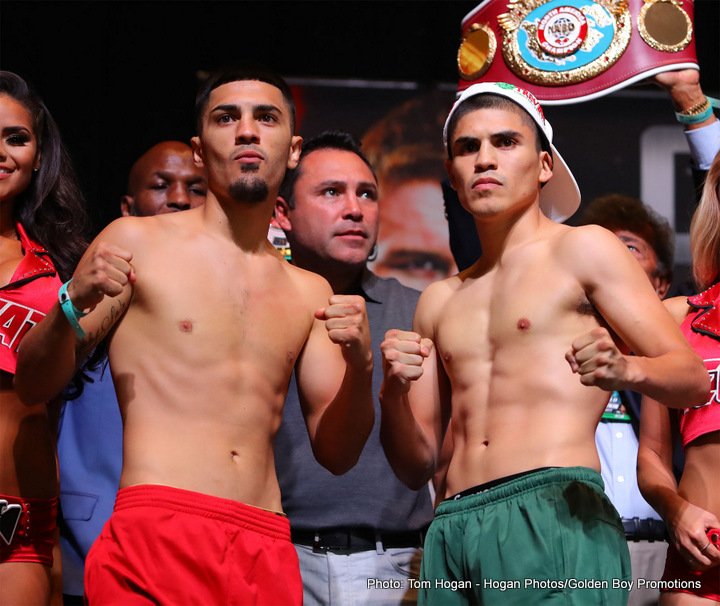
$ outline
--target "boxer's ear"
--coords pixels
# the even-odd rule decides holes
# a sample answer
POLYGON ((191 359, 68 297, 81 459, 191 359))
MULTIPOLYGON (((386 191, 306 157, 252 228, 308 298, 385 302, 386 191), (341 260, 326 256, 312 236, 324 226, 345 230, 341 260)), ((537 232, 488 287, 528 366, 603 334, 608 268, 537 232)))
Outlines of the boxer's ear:
POLYGON ((540 183, 544 185, 546 183, 550 180, 553 174, 553 160, 550 154, 545 151, 540 151, 540 173, 539 177, 540 183))
POLYGON ((191 138, 191 144, 194 164, 199 167, 204 167, 202 152, 202 148, 199 136, 195 136, 191 138))
POLYGON ((278 195, 276 199, 275 208, 275 220, 280 228, 282 228, 284 232, 292 231, 292 224, 289 216, 290 212, 290 206, 283 196, 278 195))
POLYGON ((295 169, 298 165, 302 149, 302 137, 296 135, 292 137, 291 142, 290 153, 288 158, 287 167, 289 169, 295 169))

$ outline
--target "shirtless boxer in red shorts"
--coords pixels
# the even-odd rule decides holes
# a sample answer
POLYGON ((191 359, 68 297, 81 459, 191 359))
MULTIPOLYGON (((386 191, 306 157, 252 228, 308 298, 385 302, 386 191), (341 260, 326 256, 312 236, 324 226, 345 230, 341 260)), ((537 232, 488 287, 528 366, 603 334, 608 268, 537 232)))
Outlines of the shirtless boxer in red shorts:
POLYGON ((302 139, 294 135, 294 109, 287 83, 266 69, 247 69, 215 73, 201 88, 196 103, 198 135, 192 140, 195 161, 206 168, 209 189, 205 206, 184 212, 145 218, 125 217, 109 225, 91 245, 67 288, 65 307, 56 306, 27 337, 18 364, 17 389, 26 402, 44 401, 64 385, 85 353, 109 334, 109 359, 124 422, 124 463, 115 512, 87 558, 86 590, 90 603, 147 603, 299 604, 302 598, 299 572, 286 518, 282 514, 272 449, 291 373, 294 368, 315 457, 335 474, 353 467, 373 423, 370 336, 362 297, 333 295, 325 279, 287 264, 266 239, 268 226, 284 170, 296 166, 302 139))

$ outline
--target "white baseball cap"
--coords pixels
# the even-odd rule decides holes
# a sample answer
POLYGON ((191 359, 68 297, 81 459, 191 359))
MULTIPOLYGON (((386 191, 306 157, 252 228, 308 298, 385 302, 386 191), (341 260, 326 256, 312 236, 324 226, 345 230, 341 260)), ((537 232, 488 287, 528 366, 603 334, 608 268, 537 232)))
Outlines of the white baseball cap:
POLYGON ((538 126, 552 152, 553 158, 553 176, 542 188, 540 194, 540 207, 544 214, 556 222, 561 222, 573 215, 580 205, 580 191, 573 175, 556 148, 552 145, 553 129, 544 116, 541 106, 537 100, 530 92, 507 83, 501 82, 483 82, 474 84, 460 93, 449 113, 443 129, 443 139, 446 150, 448 146, 448 125, 456 110, 466 101, 470 98, 481 94, 494 94, 507 98, 515 103, 528 113, 538 126))

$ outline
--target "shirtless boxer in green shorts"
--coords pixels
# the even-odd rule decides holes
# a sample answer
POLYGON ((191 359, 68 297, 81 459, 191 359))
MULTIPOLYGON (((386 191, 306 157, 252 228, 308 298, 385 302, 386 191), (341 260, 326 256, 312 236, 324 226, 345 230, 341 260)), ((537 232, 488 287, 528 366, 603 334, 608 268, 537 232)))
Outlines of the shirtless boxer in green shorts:
POLYGON ((593 433, 608 399, 608 389, 634 389, 678 407, 706 401, 708 377, 699 358, 690 350, 634 258, 613 234, 595 226, 573 228, 561 224, 579 205, 579 191, 566 165, 552 145, 552 130, 532 94, 503 83, 481 83, 467 89, 452 108, 445 129, 450 181, 464 207, 473 214, 484 253, 476 263, 456 276, 429 286, 420 298, 412 332, 390 330, 383 345, 385 380, 382 392, 382 439, 389 459, 399 477, 410 486, 420 486, 432 476, 450 418, 453 446, 444 493, 426 540, 420 600, 426 604, 502 603, 527 604, 560 597, 563 603, 624 603, 630 573, 627 549, 619 519, 603 493, 593 433), (615 334, 639 355, 623 355, 614 338, 615 334))

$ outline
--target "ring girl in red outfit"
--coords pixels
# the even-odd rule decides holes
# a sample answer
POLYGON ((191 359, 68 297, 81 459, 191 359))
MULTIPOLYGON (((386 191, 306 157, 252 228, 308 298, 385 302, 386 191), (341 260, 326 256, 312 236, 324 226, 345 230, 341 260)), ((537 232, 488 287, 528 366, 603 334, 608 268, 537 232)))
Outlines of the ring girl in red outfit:
POLYGON ((0 70, 0 589, 0 602, 11 604, 47 604, 50 600, 52 551, 56 538, 56 519, 58 488, 54 436, 46 405, 26 406, 20 400, 12 387, 18 348, 24 335, 43 317, 55 302, 59 286, 69 278, 86 245, 84 236, 87 220, 83 199, 56 124, 43 103, 17 74, 0 70))
POLYGON ((662 606, 720 603, 720 552, 707 535, 709 530, 720 527, 720 374, 720 153, 715 159, 707 176, 701 200, 692 222, 690 234, 694 277, 701 293, 687 299, 680 297, 668 300, 665 304, 681 325, 681 329, 695 351, 702 356, 712 380, 712 386, 708 401, 703 405, 672 412, 656 401, 644 397, 642 405, 640 444, 638 459, 640 488, 647 501, 661 514, 670 532, 670 542, 664 575, 660 586, 662 606), (685 465, 679 483, 675 481, 671 466, 673 434, 679 431, 685 453, 685 465))

